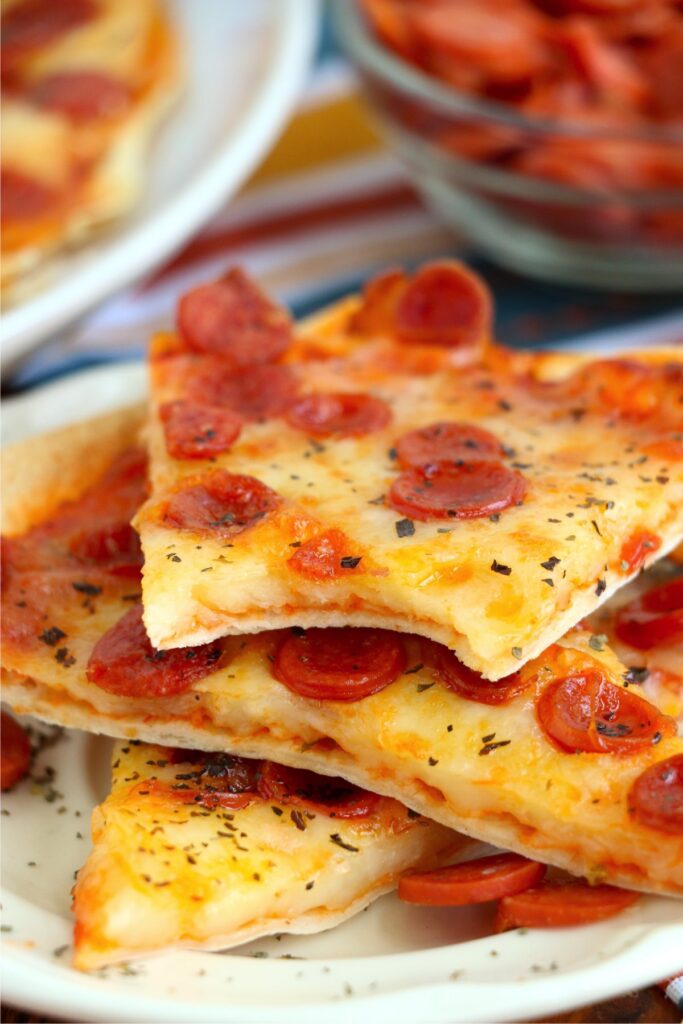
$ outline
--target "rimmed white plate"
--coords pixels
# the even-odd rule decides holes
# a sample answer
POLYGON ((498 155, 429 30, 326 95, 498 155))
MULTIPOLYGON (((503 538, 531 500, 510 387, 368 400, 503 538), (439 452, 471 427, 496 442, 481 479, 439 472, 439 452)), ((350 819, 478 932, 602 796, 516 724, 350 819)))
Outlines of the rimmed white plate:
POLYGON ((316 35, 317 0, 177 0, 168 0, 182 42, 185 76, 184 92, 152 144, 144 196, 131 213, 98 240, 61 258, 54 274, 40 293, 4 314, 2 332, 3 365, 5 369, 36 344, 67 325, 109 295, 140 277, 177 250, 192 233, 212 216, 256 166, 280 130, 305 79, 316 35))
MULTIPOLYGON (((88 854, 90 811, 108 790, 110 740, 70 731, 39 755, 29 779, 4 798, 2 858, 3 999, 48 1015, 91 1021, 238 1022, 267 1021, 276 1024, 310 1024, 392 1019, 392 1024, 524 1020, 591 1003, 683 971, 683 903, 645 896, 620 916, 591 927, 490 935, 491 913, 489 907, 439 910, 410 907, 389 895, 343 926, 322 935, 261 940, 227 954, 177 953, 161 955, 85 976, 69 967, 72 922, 68 906, 73 874, 88 854)), ((89 370, 5 403, 4 439, 15 440, 78 418, 143 398, 146 378, 140 363, 89 370)))

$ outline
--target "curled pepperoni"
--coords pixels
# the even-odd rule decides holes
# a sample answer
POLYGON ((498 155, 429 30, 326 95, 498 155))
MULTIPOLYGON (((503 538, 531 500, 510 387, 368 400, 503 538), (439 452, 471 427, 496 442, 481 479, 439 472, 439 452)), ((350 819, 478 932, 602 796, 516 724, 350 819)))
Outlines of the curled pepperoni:
POLYGON ((195 288, 180 299, 178 307, 178 329, 185 343, 195 351, 220 355, 238 368, 275 361, 286 349, 291 339, 292 327, 290 318, 284 309, 270 301, 242 270, 234 267, 218 281, 195 288))
POLYGON ((366 394, 324 393, 313 393, 300 399, 292 405, 287 414, 287 420, 294 428, 316 436, 355 437, 383 429, 391 420, 391 411, 384 401, 366 394))
POLYGON ((350 540, 341 530, 332 529, 320 535, 312 538, 302 544, 288 561, 289 565, 300 574, 310 579, 321 581, 335 579, 358 569, 363 557, 350 554, 350 540))
POLYGON ((11 789, 26 775, 30 767, 31 755, 31 747, 27 733, 15 719, 3 711, 1 715, 0 760, 0 790, 5 791, 11 789))
POLYGON ((656 647, 667 646, 677 643, 683 643, 683 576, 664 583, 619 609, 616 615, 614 629, 616 636, 622 641, 639 650, 649 650, 656 647))
POLYGON ((20 171, 4 166, 0 173, 0 192, 3 224, 26 222, 49 216, 59 211, 62 203, 62 197, 58 191, 32 178, 20 171))
POLYGON ((429 657, 440 680, 459 696, 465 699, 489 705, 506 704, 524 690, 528 684, 517 672, 495 681, 486 680, 478 673, 464 665, 451 650, 441 645, 431 645, 429 657))
POLYGON ((13 59, 31 51, 45 46, 67 32, 76 28, 92 19, 97 11, 96 3, 92 0, 21 0, 4 11, 0 23, 3 59, 13 59))
POLYGON ((297 382, 289 367, 280 365, 261 365, 233 371, 226 367, 223 361, 214 358, 202 363, 200 367, 192 371, 187 386, 187 394, 191 400, 228 408, 248 421, 259 421, 282 415, 296 398, 297 382))
POLYGON ((217 406, 180 400, 163 404, 159 411, 164 430, 167 452, 175 459, 201 459, 213 457, 228 451, 241 432, 242 419, 236 412, 217 406))
POLYGON ((289 634, 280 642, 272 671, 275 677, 296 694, 313 699, 352 702, 379 692, 396 680, 406 667, 406 653, 400 637, 386 630, 370 628, 316 628, 289 634))
POLYGON ((661 546, 661 538, 652 532, 645 530, 638 530, 624 541, 620 553, 620 560, 623 571, 633 573, 641 569, 647 558, 661 546))
POLYGON ((536 712, 539 722, 547 736, 561 749, 569 752, 606 753, 629 755, 657 743, 663 736, 675 734, 675 723, 638 695, 609 681, 600 670, 587 670, 552 683, 545 688, 537 703, 536 712))
POLYGON ((263 799, 296 806, 314 814, 321 813, 333 818, 359 818, 366 817, 373 812, 381 798, 340 778, 319 775, 311 771, 283 766, 270 761, 263 761, 259 772, 258 792, 263 799))
POLYGON ((637 778, 630 790, 628 799, 629 813, 640 824, 653 829, 670 834, 683 835, 683 754, 679 754, 651 766, 637 778))
POLYGON ((405 469, 424 466, 437 462, 485 461, 489 459, 498 459, 503 453, 503 447, 499 440, 490 432, 473 424, 446 422, 439 422, 410 432, 402 436, 395 444, 397 459, 400 466, 405 469))
POLYGON ((526 482, 519 473, 491 460, 459 464, 441 462, 405 470, 392 485, 387 498, 388 504, 408 518, 426 521, 434 519, 471 519, 491 515, 521 502, 526 492, 526 482))
POLYGON ((547 870, 545 865, 533 861, 514 853, 500 853, 425 872, 410 871, 400 877, 398 891, 399 898, 407 902, 432 906, 463 906, 486 902, 526 890, 540 881, 547 870))
POLYGON ((497 933, 519 927, 567 927, 597 922, 616 915, 638 900, 640 894, 606 885, 591 886, 583 880, 559 881, 547 879, 536 886, 518 894, 504 897, 500 902, 494 928, 497 933))
POLYGON ((186 691, 197 681, 215 671, 222 650, 218 642, 181 649, 157 651, 151 645, 143 623, 141 606, 134 606, 106 633, 97 642, 88 661, 87 672, 88 681, 113 694, 126 697, 150 698, 175 696, 186 691))
POLYGON ((203 477, 201 481, 176 492, 167 502, 162 513, 162 523, 167 527, 226 536, 231 536, 254 525, 280 504, 281 498, 267 486, 251 476, 231 474, 223 470, 216 470, 203 477))
POLYGON ((412 344, 427 344, 455 348, 477 348, 487 340, 491 330, 492 306, 490 294, 480 278, 461 264, 453 263, 433 263, 425 266, 412 279, 397 304, 395 316, 395 330, 399 340, 412 344))
POLYGON ((126 84, 105 73, 92 70, 70 70, 49 75, 37 81, 30 91, 28 98, 35 104, 47 110, 64 115, 71 121, 78 123, 117 117, 125 112, 131 101, 131 93, 126 84))
POLYGON ((172 764, 183 764, 183 771, 177 773, 175 782, 169 785, 158 781, 156 791, 179 801, 202 806, 210 810, 218 808, 240 809, 249 805, 256 798, 260 761, 220 752, 204 753, 196 751, 183 751, 181 757, 174 751, 169 759, 172 764))

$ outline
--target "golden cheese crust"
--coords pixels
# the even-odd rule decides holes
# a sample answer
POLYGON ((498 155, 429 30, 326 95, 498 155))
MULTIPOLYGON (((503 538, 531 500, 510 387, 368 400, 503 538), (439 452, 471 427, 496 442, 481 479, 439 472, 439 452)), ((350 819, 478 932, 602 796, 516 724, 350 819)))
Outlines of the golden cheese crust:
MULTIPOLYGON (((146 154, 155 128, 178 95, 181 76, 177 44, 160 0, 98 0, 92 16, 39 47, 25 51, 10 69, 15 85, 2 93, 2 173, 27 180, 29 192, 46 190, 53 198, 45 207, 39 200, 31 213, 26 207, 26 193, 17 208, 9 201, 3 218, 1 283, 5 303, 24 300, 48 280, 60 251, 77 244, 130 209, 136 203, 144 183, 146 154), (128 101, 120 113, 78 119, 34 99, 44 84, 74 73, 108 77, 127 93, 128 101), (16 209, 16 217, 10 215, 9 205, 16 209)), ((3 16, 9 16, 24 0, 3 2, 3 16)))
POLYGON ((325 930, 355 914, 379 896, 395 887, 400 874, 408 868, 429 868, 450 859, 464 847, 464 840, 447 829, 412 814, 394 800, 382 799, 366 817, 342 820, 321 811, 302 813, 281 800, 254 796, 248 806, 236 809, 181 803, 173 791, 198 768, 191 760, 175 765, 168 762, 169 751, 164 747, 119 743, 113 753, 112 792, 92 814, 93 850, 78 875, 74 890, 75 940, 74 966, 85 971, 168 948, 214 950, 228 948, 260 936, 282 932, 307 933, 325 930))
MULTIPOLYGON (((301 393, 328 392, 366 393, 385 402, 392 414, 388 425, 359 437, 314 439, 279 416, 246 424, 230 450, 207 461, 174 459, 168 454, 158 409, 182 396, 189 376, 196 371, 195 356, 173 354, 174 336, 159 337, 153 344, 151 367, 152 413, 149 435, 153 495, 136 519, 145 552, 144 593, 145 623, 152 642, 160 648, 198 644, 219 636, 291 626, 372 625, 422 634, 450 647, 467 665, 495 681, 537 655, 683 536, 683 463, 646 455, 645 448, 665 430, 658 409, 632 419, 581 405, 581 395, 558 398, 565 381, 589 369, 584 355, 514 353, 491 346, 480 364, 465 367, 458 353, 416 350, 385 337, 352 335, 350 327, 359 302, 350 298, 301 326, 294 348, 283 358, 301 393), (409 521, 385 501, 397 474, 395 444, 407 432, 445 420, 483 426, 505 445, 506 465, 523 476, 528 490, 522 502, 497 515, 465 520, 409 521), (228 538, 166 526, 162 514, 170 497, 201 479, 207 468, 254 476, 281 497, 281 503, 254 525, 228 538), (296 547, 330 529, 341 531, 358 566, 332 579, 315 580, 296 571, 291 560, 296 547), (624 551, 642 534, 652 544, 637 565, 624 558, 624 551)), ((671 395, 683 390, 683 364, 679 350, 664 349, 628 355, 629 363, 672 367, 671 395)))

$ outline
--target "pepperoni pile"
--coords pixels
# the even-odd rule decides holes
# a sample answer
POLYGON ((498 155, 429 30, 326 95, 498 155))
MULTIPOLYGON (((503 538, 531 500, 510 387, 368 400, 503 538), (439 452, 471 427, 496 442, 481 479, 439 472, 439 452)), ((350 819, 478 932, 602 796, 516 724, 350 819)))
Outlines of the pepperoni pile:
POLYGON ((399 881, 399 897, 407 902, 432 906, 466 906, 498 900, 494 931, 500 932, 520 927, 548 927, 573 926, 600 921, 615 915, 636 902, 639 894, 605 885, 591 885, 579 879, 546 879, 546 866, 513 853, 501 853, 426 872, 407 872, 399 881))
POLYGON ((168 752, 168 759, 175 765, 182 765, 182 769, 170 785, 159 783, 151 791, 155 794, 169 795, 180 802, 203 806, 209 809, 221 808, 238 809, 246 807, 257 798, 279 805, 290 806, 310 816, 321 814, 331 818, 350 819, 366 818, 376 810, 382 798, 340 778, 319 775, 309 770, 286 767, 267 760, 256 760, 223 753, 204 753, 197 751, 172 750, 168 752))
MULTIPOLYGON (((680 189, 683 185, 683 158, 679 143, 664 136, 680 128, 683 108, 683 12, 676 0, 476 0, 358 0, 376 38, 399 57, 455 91, 512 109, 540 127, 528 130, 497 118, 456 117, 398 93, 375 93, 405 126, 458 157, 601 195, 648 190, 680 189), (575 130, 561 130, 566 123, 575 130)), ((683 222, 667 210, 641 214, 615 207, 612 216, 592 217, 592 237, 622 239, 646 237, 664 244, 681 244, 683 222)), ((574 204, 567 213, 530 201, 527 213, 553 219, 553 227, 571 237, 590 237, 591 217, 574 204)))

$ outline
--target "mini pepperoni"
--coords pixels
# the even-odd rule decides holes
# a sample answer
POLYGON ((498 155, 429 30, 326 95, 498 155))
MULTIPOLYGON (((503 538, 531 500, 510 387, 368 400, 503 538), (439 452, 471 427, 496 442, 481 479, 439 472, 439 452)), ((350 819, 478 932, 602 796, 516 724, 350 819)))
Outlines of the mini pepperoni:
POLYGON ((62 196, 54 189, 17 170, 4 166, 0 173, 0 185, 2 216, 3 224, 16 223, 40 219, 52 215, 61 208, 62 196))
POLYGON ((426 872, 408 872, 400 877, 398 891, 399 898, 407 902, 432 906, 462 906, 482 903, 518 893, 535 885, 542 879, 546 871, 546 866, 514 853, 501 853, 426 872))
POLYGON ((405 650, 400 637, 386 630, 370 628, 315 628, 287 635, 279 645, 272 670, 275 677, 296 694, 313 699, 352 702, 379 692, 396 680, 403 673, 407 662, 405 650))
POLYGON ((326 393, 313 393, 302 398, 292 405, 287 414, 287 419, 291 426, 308 434, 319 436, 357 437, 383 429, 391 421, 391 411, 385 402, 370 395, 364 394, 326 393))
POLYGON ((4 11, 0 23, 3 59, 15 59, 31 51, 45 46, 62 35, 90 21, 98 13, 95 0, 21 0, 4 11))
POLYGON ((15 719, 3 711, 1 715, 0 760, 0 789, 4 791, 12 789, 28 772, 31 759, 31 747, 27 733, 15 719))
POLYGON ((439 422, 410 432, 402 436, 396 443, 395 447, 399 464, 403 469, 418 468, 437 462, 485 461, 489 459, 499 459, 503 452, 503 447, 499 440, 490 432, 473 424, 445 422, 439 422))
POLYGON ((392 485, 387 500, 392 507, 409 518, 427 521, 434 519, 471 519, 492 515, 521 502, 526 492, 526 482, 519 473, 495 462, 477 462, 458 464, 440 462, 404 471, 392 485))
POLYGON ((148 698, 173 696, 184 692, 196 682, 214 671, 221 654, 221 646, 217 643, 159 652, 152 648, 143 623, 141 606, 134 606, 106 633, 97 642, 88 661, 87 672, 88 681, 117 696, 148 698))
POLYGON ((639 824, 668 834, 683 835, 683 754, 679 754, 651 766, 637 778, 630 790, 628 800, 630 814, 639 824))
POLYGON ((381 798, 340 778, 323 776, 307 770, 283 766, 270 761, 263 761, 261 765, 258 786, 259 795, 265 800, 297 806, 314 814, 321 813, 333 818, 365 818, 374 811, 381 798))
POLYGON ((41 79, 31 88, 28 96, 30 101, 46 110, 64 115, 71 121, 78 123, 118 117, 126 111, 131 101, 131 93, 126 84, 105 73, 91 70, 73 70, 51 74, 41 79))
POLYGON ((434 263, 425 266, 414 277, 399 300, 396 310, 395 330, 399 340, 412 344, 428 344, 454 348, 479 348, 489 339, 492 320, 492 304, 490 294, 479 277, 459 263, 434 263))
POLYGON ((167 451, 170 456, 177 459, 200 459, 213 457, 228 451, 241 432, 243 418, 231 410, 212 405, 179 400, 163 404, 159 411, 164 430, 167 451))
POLYGON ((441 681, 462 698, 489 705, 506 704, 524 690, 528 684, 519 673, 514 673, 496 681, 487 680, 478 673, 464 665, 451 650, 441 645, 434 644, 431 649, 431 658, 436 672, 441 681))
POLYGON ((675 723, 638 695, 611 682, 599 670, 588 670, 556 681, 546 687, 537 703, 536 711, 539 722, 546 734, 559 748, 568 752, 606 753, 629 755, 657 743, 662 737, 675 734, 675 723))
POLYGON ((637 901, 640 894, 605 885, 590 886, 587 882, 578 879, 564 882, 546 879, 536 886, 516 895, 506 896, 500 902, 495 924, 495 931, 500 932, 519 927, 561 927, 576 926, 601 921, 617 914, 637 901))
POLYGON ((260 761, 220 752, 204 753, 196 751, 183 751, 184 757, 179 759, 175 751, 169 759, 171 764, 186 763, 192 766, 190 771, 184 770, 176 776, 176 783, 158 783, 160 795, 204 807, 210 810, 218 808, 240 809, 249 805, 256 798, 260 761))
POLYGON ((616 613, 614 631, 618 638, 638 650, 649 650, 659 647, 664 647, 683 642, 683 577, 679 577, 655 588, 621 608, 616 613))
POLYGON ((340 530, 332 529, 303 543, 287 562, 296 571, 307 578, 319 581, 335 579, 351 572, 357 571, 362 562, 362 556, 351 555, 351 540, 340 530))
POLYGON ((108 523, 98 528, 82 530, 71 538, 69 545, 70 552, 81 564, 98 567, 110 571, 115 575, 135 577, 139 575, 143 562, 142 551, 138 534, 128 521, 118 521, 108 523))
POLYGON ((285 310, 270 301, 242 270, 234 268, 218 281, 194 289, 181 298, 178 308, 178 329, 186 344, 195 351, 220 355, 238 368, 275 361, 288 347, 292 333, 291 319, 285 310))
POLYGON ((223 470, 214 470, 199 481, 178 491, 168 500, 162 513, 162 523, 167 527, 225 536, 231 536, 256 524, 280 504, 281 498, 271 489, 253 477, 228 473, 223 470))
POLYGON ((282 415, 295 399, 297 392, 297 382, 290 368, 282 365, 261 365, 234 371, 226 367, 224 361, 205 357, 200 367, 191 371, 187 387, 188 398, 194 401, 226 407, 250 422, 263 420, 282 415))
POLYGON ((633 573, 641 569, 647 558, 661 546, 661 538, 652 532, 643 529, 635 532, 623 542, 620 553, 621 570, 629 573, 633 573))

